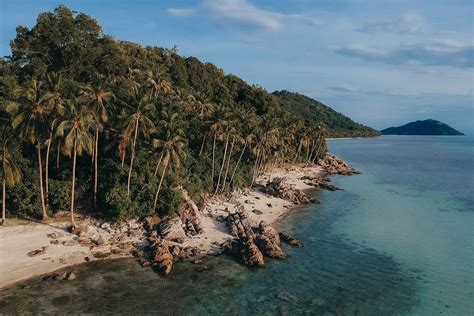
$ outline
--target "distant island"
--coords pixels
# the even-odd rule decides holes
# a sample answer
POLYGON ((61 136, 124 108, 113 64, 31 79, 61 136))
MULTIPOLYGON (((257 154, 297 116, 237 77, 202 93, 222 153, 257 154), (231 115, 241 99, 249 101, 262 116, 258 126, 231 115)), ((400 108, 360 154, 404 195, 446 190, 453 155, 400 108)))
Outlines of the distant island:
POLYGON ((442 122, 436 120, 430 119, 425 120, 418 120, 414 122, 411 122, 401 126, 387 128, 380 131, 384 135, 448 135, 452 136, 459 135, 464 135, 463 133, 457 130, 442 122))

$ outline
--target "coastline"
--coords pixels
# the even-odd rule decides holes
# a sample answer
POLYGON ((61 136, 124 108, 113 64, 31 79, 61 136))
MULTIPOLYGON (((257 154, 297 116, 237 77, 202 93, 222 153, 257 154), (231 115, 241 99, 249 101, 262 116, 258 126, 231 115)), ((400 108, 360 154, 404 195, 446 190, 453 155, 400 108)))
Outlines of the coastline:
MULTIPOLYGON (((0 258, 0 289, 4 289, 22 281, 32 278, 50 274, 56 271, 90 261, 121 258, 126 257, 135 258, 137 249, 142 250, 149 245, 145 231, 138 221, 134 220, 109 228, 110 224, 102 222, 91 222, 91 218, 84 218, 78 223, 90 225, 88 234, 97 234, 95 244, 81 243, 81 234, 73 234, 66 231, 69 222, 62 220, 49 223, 32 223, 5 226, 0 228, 0 253, 9 255, 0 258), (27 254, 35 251, 40 253, 31 257, 27 254)), ((211 199, 200 212, 201 222, 204 232, 198 235, 186 237, 183 243, 169 241, 170 247, 178 247, 182 250, 193 249, 193 256, 217 255, 224 251, 224 244, 234 239, 224 219, 231 214, 238 208, 244 208, 253 227, 263 221, 271 226, 300 206, 288 201, 262 192, 262 186, 276 178, 283 178, 286 183, 299 190, 316 189, 307 179, 322 179, 328 174, 327 169, 319 165, 313 166, 291 166, 273 171, 270 180, 268 175, 258 178, 256 188, 239 190, 227 198, 220 196, 211 199)), ((62 277, 67 279, 69 274, 62 277)))

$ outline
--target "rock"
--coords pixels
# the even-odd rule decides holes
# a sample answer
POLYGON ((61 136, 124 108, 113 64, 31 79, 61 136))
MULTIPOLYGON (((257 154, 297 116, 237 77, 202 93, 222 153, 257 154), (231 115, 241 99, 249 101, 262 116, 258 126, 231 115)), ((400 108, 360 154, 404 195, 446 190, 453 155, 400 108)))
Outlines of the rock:
POLYGON ((285 232, 281 232, 280 234, 279 232, 279 237, 280 237, 282 241, 286 242, 290 245, 294 247, 302 247, 302 246, 301 242, 297 239, 292 237, 286 233, 285 232))
POLYGON ((183 243, 186 237, 186 235, 182 227, 182 222, 180 218, 178 217, 174 217, 164 221, 163 221, 158 224, 158 228, 160 233, 163 238, 170 241, 174 241, 179 243, 183 243))
POLYGON ((59 240, 55 239, 57 240, 52 240, 51 239, 50 244, 57 245, 59 244, 59 240))
POLYGON ((150 231, 148 232, 155 230, 156 226, 157 225, 161 222, 161 218, 157 215, 153 215, 145 218, 144 225, 145 230, 150 231))
POLYGON ((52 239, 56 239, 61 238, 65 236, 65 233, 62 231, 56 231, 54 232, 46 235, 48 236, 48 237, 52 239))
POLYGON ((253 212, 253 213, 257 215, 261 215, 264 213, 262 211, 255 209, 251 211, 253 212))
POLYGON ((259 226, 259 233, 256 238, 255 242, 258 247, 265 256, 273 258, 284 259, 288 256, 282 251, 280 243, 280 239, 278 234, 276 230, 272 227, 263 222, 261 222, 259 226))
POLYGON ((110 223, 106 222, 105 222, 101 224, 100 227, 105 230, 107 230, 111 229, 111 227, 110 223))
POLYGON ((295 204, 307 204, 311 202, 311 200, 309 196, 301 190, 295 188, 291 185, 287 184, 283 178, 274 178, 272 182, 268 183, 264 190, 264 192, 270 195, 287 200, 295 204))
POLYGON ((272 208, 272 204, 270 203, 265 204, 268 206, 266 207, 272 208))
POLYGON ((241 242, 241 250, 242 260, 245 265, 250 266, 262 267, 264 266, 264 262, 263 255, 260 251, 259 249, 253 241, 253 240, 244 238, 241 242))
POLYGON ((94 243, 98 245, 99 246, 105 245, 109 243, 108 242, 102 235, 100 236, 96 239, 95 238, 94 243))
POLYGON ((180 247, 176 245, 170 247, 170 253, 174 256, 179 256, 181 251, 180 247))
POLYGON ((170 251, 169 246, 167 241, 162 239, 156 243, 152 246, 153 252, 152 259, 154 268, 158 270, 161 274, 168 275, 172 271, 173 265, 173 256, 170 251))
POLYGON ((48 248, 47 246, 43 246, 42 249, 39 249, 28 252, 27 255, 31 257, 38 256, 45 254, 48 248))
POLYGON ((67 281, 71 280, 75 280, 77 278, 75 274, 73 273, 75 272, 69 272, 71 273, 67 273, 65 277, 62 279, 69 280, 67 281))
POLYGON ((107 258, 111 256, 111 253, 109 252, 102 252, 100 251, 95 253, 92 255, 96 258, 101 259, 107 258))
POLYGON ((225 220, 225 218, 221 215, 220 215, 216 217, 216 221, 220 222, 224 222, 225 220))
POLYGON ((64 241, 61 243, 65 246, 72 246, 77 245, 77 241, 72 239, 64 241))

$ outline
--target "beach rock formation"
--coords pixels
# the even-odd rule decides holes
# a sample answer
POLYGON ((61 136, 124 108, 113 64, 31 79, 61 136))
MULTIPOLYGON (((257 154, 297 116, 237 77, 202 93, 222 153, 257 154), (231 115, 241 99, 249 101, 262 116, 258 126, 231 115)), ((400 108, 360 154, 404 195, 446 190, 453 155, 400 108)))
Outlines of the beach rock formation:
POLYGON ((159 239, 152 247, 152 260, 153 264, 152 265, 156 270, 164 275, 168 275, 172 271, 173 265, 173 256, 170 249, 168 242, 163 239, 159 239))
POLYGON ((186 190, 182 186, 178 186, 178 190, 180 191, 183 198, 185 199, 186 203, 179 213, 180 213, 181 219, 184 224, 184 227, 186 234, 192 236, 204 233, 204 229, 201 223, 201 214, 198 207, 191 198, 186 190))
POLYGON ((279 235, 280 239, 285 242, 294 247, 302 247, 302 246, 301 242, 297 239, 284 232, 280 232, 279 235))
POLYGON ((335 156, 329 154, 327 155, 326 155, 324 159, 322 159, 318 160, 318 164, 323 168, 325 172, 332 175, 336 174, 345 175, 351 175, 360 173, 358 172, 352 168, 345 162, 341 159, 335 156))
POLYGON ((161 236, 165 239, 170 241, 174 241, 179 243, 183 243, 186 237, 185 232, 183 228, 183 224, 180 217, 172 217, 168 219, 161 221, 158 225, 158 230, 161 236))
POLYGON ((264 193, 289 201, 296 205, 301 204, 308 204, 312 202, 310 197, 305 193, 301 190, 295 188, 291 185, 287 183, 283 178, 275 178, 263 189, 264 193))
POLYGON ((288 256, 282 251, 278 234, 273 227, 263 222, 260 223, 257 227, 253 228, 243 207, 235 213, 231 214, 227 217, 227 224, 231 234, 235 239, 229 242, 224 246, 226 253, 238 258, 241 262, 247 266, 264 267, 264 256, 274 258, 283 259, 288 256))
POLYGON ((277 231, 273 227, 269 225, 264 222, 260 222, 259 228, 255 243, 261 251, 263 255, 269 257, 273 258, 284 259, 288 256, 282 251, 281 246, 279 235, 277 231))

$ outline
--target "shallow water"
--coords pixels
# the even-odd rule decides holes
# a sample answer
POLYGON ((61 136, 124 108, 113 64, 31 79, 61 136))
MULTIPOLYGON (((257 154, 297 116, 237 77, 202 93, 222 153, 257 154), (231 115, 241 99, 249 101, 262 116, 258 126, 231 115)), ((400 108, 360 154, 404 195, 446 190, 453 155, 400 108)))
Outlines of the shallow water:
POLYGON ((42 311, 47 312, 107 312, 205 315, 212 314, 245 315, 276 314, 421 315, 474 315, 474 139, 465 137, 393 137, 353 140, 338 140, 330 142, 331 151, 349 161, 364 174, 350 177, 334 176, 333 182, 345 190, 336 192, 322 191, 313 193, 323 204, 296 210, 281 226, 302 240, 304 248, 296 249, 285 247, 291 257, 284 261, 268 260, 266 269, 250 270, 224 257, 210 258, 201 264, 177 264, 171 277, 163 278, 140 266, 130 259, 89 264, 75 268, 78 279, 71 281, 50 281, 32 280, 0 293, 0 312, 42 311))

